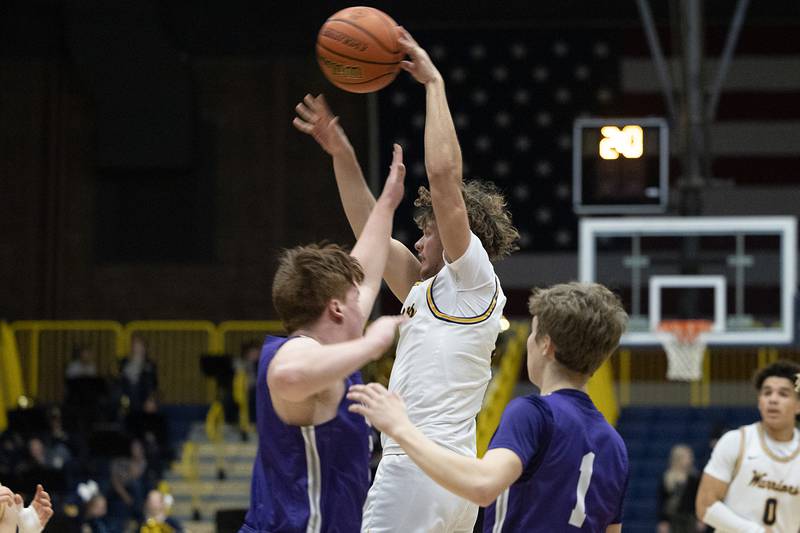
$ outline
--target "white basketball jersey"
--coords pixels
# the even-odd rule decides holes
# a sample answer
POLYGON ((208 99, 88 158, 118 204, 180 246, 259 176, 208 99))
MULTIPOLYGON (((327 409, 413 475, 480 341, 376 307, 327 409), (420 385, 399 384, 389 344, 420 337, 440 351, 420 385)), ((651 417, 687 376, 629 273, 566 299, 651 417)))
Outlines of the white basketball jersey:
MULTIPOLYGON (((491 377, 491 358, 500 329, 500 320, 506 300, 496 276, 479 289, 492 297, 482 310, 475 308, 461 317, 446 313, 437 304, 434 296, 439 283, 451 290, 452 274, 446 266, 436 276, 414 286, 405 300, 402 311, 411 318, 401 326, 396 358, 390 377, 389 390, 399 394, 405 403, 410 420, 428 437, 439 444, 462 454, 475 456, 476 452, 475 418, 481 408, 486 389, 491 377)), ((392 440, 383 435, 383 446, 385 454, 403 454, 402 449, 392 440)), ((485 251, 472 248, 470 253, 486 255, 485 251)))
POLYGON ((774 454, 765 441, 764 431, 761 423, 757 423, 742 427, 739 431, 745 438, 741 446, 736 472, 730 483, 724 503, 740 516, 756 523, 770 527, 775 532, 795 533, 800 531, 800 444, 790 456, 782 458, 774 454))

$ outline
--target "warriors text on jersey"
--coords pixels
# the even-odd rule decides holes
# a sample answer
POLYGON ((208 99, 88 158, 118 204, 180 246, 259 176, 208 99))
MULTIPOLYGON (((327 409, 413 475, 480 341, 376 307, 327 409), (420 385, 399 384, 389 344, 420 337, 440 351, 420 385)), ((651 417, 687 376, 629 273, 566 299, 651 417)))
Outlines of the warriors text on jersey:
POLYGON ((800 433, 795 429, 793 440, 786 442, 773 441, 767 435, 761 423, 755 423, 726 433, 718 442, 704 471, 708 475, 728 484, 728 490, 723 503, 738 515, 752 522, 769 527, 774 531, 795 533, 800 530, 800 433))
MULTIPOLYGON (((267 386, 267 371, 270 363, 281 346, 290 339, 267 336, 258 366, 256 411, 258 435, 258 450, 253 469, 250 507, 241 531, 246 533, 311 532, 352 532, 360 529, 363 506, 369 485, 369 429, 363 417, 347 411, 350 401, 343 397, 334 418, 320 425, 299 427, 285 424, 275 412, 267 386)), ((345 379, 345 391, 352 384, 362 383, 359 372, 345 379)))

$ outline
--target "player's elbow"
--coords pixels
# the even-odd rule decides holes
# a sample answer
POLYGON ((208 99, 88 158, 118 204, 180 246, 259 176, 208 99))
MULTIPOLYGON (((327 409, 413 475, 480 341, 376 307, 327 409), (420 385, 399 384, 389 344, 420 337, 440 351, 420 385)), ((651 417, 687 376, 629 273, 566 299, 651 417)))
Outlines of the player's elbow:
POLYGON ((495 486, 486 480, 476 484, 469 498, 472 502, 482 507, 487 507, 494 503, 500 492, 495 486))
POLYGON ((272 393, 286 400, 293 402, 299 402, 306 399, 309 395, 306 390, 306 384, 307 380, 302 370, 296 367, 286 366, 279 366, 270 369, 269 384, 272 393))
POLYGON ((460 173, 460 163, 458 158, 454 156, 445 155, 434 162, 426 162, 426 171, 429 181, 432 185, 452 181, 461 178, 460 173))

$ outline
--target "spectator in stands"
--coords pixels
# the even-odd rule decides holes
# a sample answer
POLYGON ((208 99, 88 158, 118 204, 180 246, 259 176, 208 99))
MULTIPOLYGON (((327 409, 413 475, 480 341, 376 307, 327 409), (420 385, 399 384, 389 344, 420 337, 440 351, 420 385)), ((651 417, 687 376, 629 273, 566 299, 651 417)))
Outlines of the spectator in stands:
POLYGON ((112 531, 124 531, 130 521, 140 522, 142 518, 142 510, 144 502, 144 497, 149 487, 146 486, 146 476, 147 464, 143 447, 140 441, 135 439, 130 443, 130 457, 119 457, 111 460, 111 489, 108 500, 108 517, 107 524, 112 531))
POLYGON ((70 439, 63 427, 60 407, 55 406, 48 411, 49 433, 46 438, 46 461, 49 466, 58 470, 68 467, 73 457, 73 451, 70 439))
POLYGON ((166 418, 159 410, 156 394, 152 393, 144 402, 142 411, 130 413, 126 420, 126 427, 128 432, 139 440, 143 448, 147 465, 146 474, 147 484, 152 487, 160 480, 163 473, 164 465, 173 458, 169 444, 166 418))
POLYGON ((90 347, 77 345, 73 348, 72 355, 72 359, 65 369, 65 378, 68 379, 84 377, 93 377, 97 376, 97 371, 94 352, 90 347))
POLYGON ((28 456, 24 468, 27 471, 41 470, 49 468, 49 466, 47 462, 46 449, 41 439, 37 437, 33 437, 28 441, 27 446, 28 456))
POLYGON ((37 485, 36 493, 29 507, 23 507, 24 503, 21 495, 15 494, 8 488, 0 485, 0 533, 14 533, 19 529, 19 533, 37 533, 45 527, 53 513, 49 494, 43 490, 42 485, 37 485))
POLYGON ((0 480, 12 478, 18 473, 26 455, 26 443, 20 433, 9 428, 0 435, 0 480))
POLYGON ((158 385, 156 364, 148 357, 146 341, 141 337, 135 334, 131 340, 131 353, 121 361, 120 381, 123 396, 127 397, 129 410, 133 412, 141 411, 145 401, 149 396, 157 391, 158 385))
POLYGON ((699 482, 699 477, 694 464, 694 455, 691 448, 683 444, 677 444, 671 450, 669 467, 664 473, 659 486, 659 516, 658 533, 686 533, 698 531, 698 522, 695 516, 694 504, 699 482))
POLYGON ((144 510, 145 518, 141 526, 140 531, 145 532, 161 532, 170 531, 167 527, 176 532, 183 532, 183 525, 175 518, 168 516, 169 509, 171 506, 171 497, 157 490, 152 490, 148 493, 144 510))
POLYGON ((91 496, 86 504, 81 529, 81 533, 111 533, 112 530, 109 527, 106 520, 107 510, 107 499, 98 491, 91 496))

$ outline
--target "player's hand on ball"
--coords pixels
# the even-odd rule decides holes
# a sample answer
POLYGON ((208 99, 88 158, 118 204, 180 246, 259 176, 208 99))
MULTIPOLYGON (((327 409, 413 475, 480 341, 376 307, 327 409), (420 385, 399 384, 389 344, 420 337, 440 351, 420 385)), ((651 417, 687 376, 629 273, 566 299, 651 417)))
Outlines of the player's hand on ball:
POLYGON ((398 42, 405 53, 409 56, 410 60, 405 60, 400 63, 401 68, 409 73, 419 82, 424 84, 441 78, 440 74, 427 53, 402 26, 397 28, 400 35, 398 42))
POLYGON ((404 196, 404 179, 406 171, 403 161, 403 152, 402 147, 398 144, 394 144, 392 161, 389 174, 385 183, 380 199, 386 201, 390 208, 394 210, 398 207, 404 196))
POLYGON ((401 428, 410 423, 406 412, 406 408, 403 401, 397 394, 389 392, 383 385, 376 383, 372 383, 365 385, 352 385, 346 397, 353 402, 348 408, 348 410, 363 415, 375 428, 388 435, 394 437, 401 428))
POLYGON ((52 503, 49 494, 43 489, 42 485, 38 484, 36 489, 36 493, 32 502, 31 505, 37 514, 42 528, 45 525, 53 514, 52 503))
POLYGON ((293 119, 293 124, 296 129, 313 137, 327 153, 333 156, 340 154, 351 148, 350 142, 338 121, 338 117, 334 116, 326 102, 324 96, 320 94, 316 98, 307 93, 302 102, 298 103, 295 109, 298 116, 293 119))
POLYGON ((389 347, 394 340, 398 326, 408 318, 404 315, 394 315, 392 316, 383 316, 374 321, 367 329, 364 336, 369 339, 373 340, 382 349, 375 354, 375 359, 379 358, 383 355, 382 350, 389 347))

